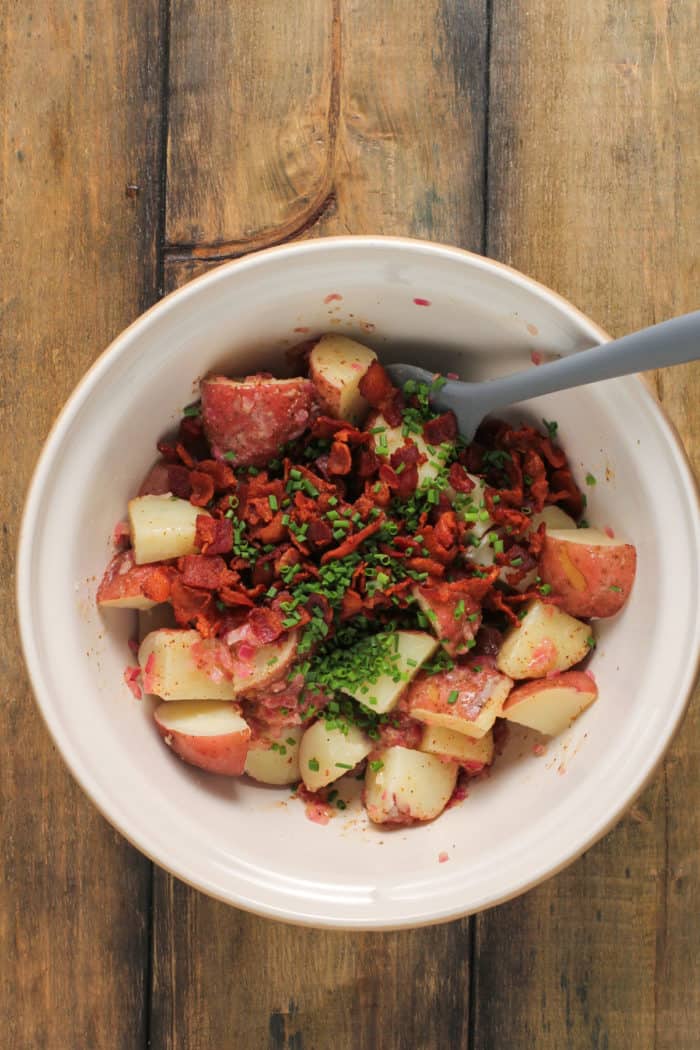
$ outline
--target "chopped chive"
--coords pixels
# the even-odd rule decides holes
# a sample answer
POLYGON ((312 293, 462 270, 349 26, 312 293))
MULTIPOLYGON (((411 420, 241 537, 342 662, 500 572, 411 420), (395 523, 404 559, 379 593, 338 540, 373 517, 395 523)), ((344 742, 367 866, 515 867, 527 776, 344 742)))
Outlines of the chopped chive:
POLYGON ((551 593, 553 587, 549 584, 542 584, 539 588, 541 594, 547 596, 551 593))
POLYGON ((620 586, 616 585, 610 585, 609 589, 612 591, 620 593, 622 589, 620 586))
POLYGON ((339 768, 349 770, 353 768, 354 768, 353 765, 345 763, 337 762, 335 764, 336 768, 339 768))
POLYGON ((460 619, 464 615, 465 609, 465 604, 463 599, 460 599, 455 607, 454 612, 454 619, 460 619))
POLYGON ((459 695, 458 690, 454 689, 448 694, 447 702, 449 705, 453 705, 457 702, 459 695))
POLYGON ((275 512, 277 511, 279 507, 277 497, 273 494, 269 494, 268 498, 268 502, 271 509, 275 512))
POLYGON ((521 566, 523 562, 523 558, 521 557, 516 557, 510 562, 511 566, 516 567, 517 567, 521 566))
POLYGON ((313 758, 308 761, 308 768, 314 772, 318 772, 320 767, 317 758, 313 758))
POLYGON ((590 472, 586 474, 585 481, 588 486, 595 486, 597 483, 597 478, 590 472))
POLYGON ((383 768, 384 764, 381 759, 376 759, 378 760, 373 760, 369 762, 370 767, 373 772, 378 772, 383 768))
POLYGON ((554 441, 556 439, 558 428, 558 423, 555 421, 548 421, 543 418, 542 421, 545 426, 547 430, 550 441, 554 441))

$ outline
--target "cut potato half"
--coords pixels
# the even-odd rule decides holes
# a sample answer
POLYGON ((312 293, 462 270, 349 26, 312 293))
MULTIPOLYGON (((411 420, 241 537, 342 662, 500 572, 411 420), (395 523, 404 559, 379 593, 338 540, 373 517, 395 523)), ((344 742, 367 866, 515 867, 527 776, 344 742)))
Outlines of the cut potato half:
POLYGON ((369 754, 374 745, 370 738, 358 728, 347 723, 343 723, 343 727, 328 728, 328 723, 322 717, 304 733, 299 746, 299 765, 301 778, 308 790, 315 791, 338 779, 353 768, 369 754))
POLYGON ((148 598, 144 592, 144 586, 147 586, 152 573, 163 573, 162 569, 146 565, 142 566, 135 564, 133 550, 125 550, 114 555, 106 569, 97 591, 96 600, 100 607, 124 608, 140 610, 152 609, 157 603, 152 599, 148 598))
POLYGON ((196 552, 195 540, 197 516, 209 513, 187 501, 167 494, 142 496, 132 499, 128 505, 131 537, 136 565, 171 559, 196 552))
POLYGON ((188 700, 232 700, 238 695, 234 682, 223 677, 217 682, 197 666, 191 651, 194 644, 203 642, 200 635, 196 630, 171 629, 163 628, 151 632, 143 640, 139 648, 138 661, 143 673, 143 685, 145 693, 154 694, 167 701, 188 700))
POLYGON ((285 727, 278 736, 257 737, 249 748, 245 763, 245 773, 252 778, 264 784, 281 786, 297 782, 300 778, 299 745, 303 731, 302 727, 285 727))
POLYGON ((532 516, 531 521, 533 531, 537 529, 542 522, 544 522, 548 531, 553 529, 560 530, 570 530, 577 529, 577 525, 573 518, 564 511, 558 505, 549 505, 544 507, 542 511, 537 513, 532 516))
POLYGON ((424 662, 432 656, 439 644, 437 640, 425 632, 404 630, 373 636, 370 641, 362 643, 351 650, 351 663, 355 666, 365 666, 369 675, 365 681, 346 685, 344 691, 372 711, 382 715, 395 707, 401 695, 424 662), (372 677, 372 666, 389 669, 372 677))
POLYGON ((590 627, 553 605, 534 600, 527 607, 526 613, 519 625, 508 628, 496 659, 496 665, 500 671, 514 679, 542 678, 554 671, 564 671, 581 661, 587 654, 594 643, 590 627))
POLYGON ((491 729, 513 684, 511 679, 487 664, 474 661, 467 665, 457 665, 451 670, 432 675, 421 674, 411 686, 407 699, 409 712, 412 717, 428 725, 441 727, 475 738, 481 738, 491 729))
POLYGON ((356 425, 362 422, 369 409, 368 403, 360 393, 359 386, 361 380, 376 357, 375 351, 345 336, 326 333, 312 349, 309 359, 309 376, 315 387, 324 413, 338 419, 346 420, 356 425))
POLYGON ((203 640, 196 630, 158 629, 147 635, 139 647, 138 661, 143 670, 145 691, 160 696, 163 700, 206 699, 229 700, 254 693, 280 678, 292 663, 296 652, 297 636, 293 631, 272 643, 258 647, 249 661, 234 660, 233 677, 229 677, 219 670, 217 674, 216 651, 223 643, 217 640, 203 640), (212 678, 203 667, 207 662, 207 653, 211 649, 212 678), (198 660, 193 656, 192 646, 197 644, 198 660))
POLYGON ((237 776, 243 773, 251 732, 236 704, 202 700, 184 700, 159 705, 154 712, 154 718, 158 731, 168 746, 186 762, 208 772, 232 776, 237 776))
POLYGON ((561 607, 569 614, 591 618, 609 617, 618 613, 629 597, 634 581, 636 569, 636 550, 633 545, 595 529, 553 530, 547 532, 540 560, 540 574, 543 580, 561 600, 561 607))
POLYGON ((434 755, 398 746, 376 752, 369 763, 365 779, 363 799, 369 818, 373 823, 403 824, 434 819, 443 811, 455 788, 458 771, 457 763, 443 761, 434 755))
POLYGON ((551 736, 555 736, 567 729, 570 725, 598 696, 597 687, 591 677, 584 672, 571 671, 546 679, 526 683, 513 690, 505 703, 502 714, 504 718, 551 736))
POLYGON ((493 731, 489 731, 480 738, 474 738, 441 726, 425 725, 423 731, 419 749, 425 752, 444 756, 455 760, 472 772, 476 772, 493 761, 494 751, 493 731))

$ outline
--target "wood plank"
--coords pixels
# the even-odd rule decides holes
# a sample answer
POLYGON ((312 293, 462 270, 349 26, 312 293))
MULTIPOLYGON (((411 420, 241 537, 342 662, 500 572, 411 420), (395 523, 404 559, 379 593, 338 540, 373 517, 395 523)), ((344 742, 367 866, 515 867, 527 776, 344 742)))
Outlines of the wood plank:
POLYGON ((311 223, 331 192, 337 119, 337 82, 334 78, 334 52, 338 43, 332 5, 325 0, 300 0, 292 6, 284 0, 271 0, 264 4, 210 0, 204 5, 175 0, 172 4, 166 240, 169 246, 220 257, 282 241, 311 223))
POLYGON ((441 927, 397 933, 353 934, 301 929, 256 918, 196 894, 177 880, 160 878, 157 913, 151 1045, 155 1048, 186 1047, 191 1050, 215 1046, 224 1050, 298 1050, 333 1046, 341 1050, 394 1050, 398 1047, 425 1050, 443 1046, 459 1048, 468 1045, 469 920, 464 920, 441 927))
POLYGON ((55 414, 81 374, 112 337, 155 297, 159 114, 159 5, 157 0, 127 0, 118 6, 106 0, 5 5, 0 31, 0 93, 3 127, 0 160, 0 221, 3 249, 0 265, 0 314, 2 318, 0 439, 3 449, 0 500, 3 534, 0 565, 3 696, 0 719, 5 746, 0 767, 0 796, 4 800, 0 895, 0 1015, 3 1020, 3 1046, 15 1048, 132 1048, 145 1046, 151 866, 108 826, 70 777, 50 741, 31 696, 19 652, 14 615, 13 566, 24 491, 43 438, 55 414))
MULTIPOLYGON (((699 31, 697 7, 639 0, 613 7, 604 0, 555 7, 541 0, 525 5, 493 0, 489 175, 488 251, 561 291, 616 335, 691 308, 697 277, 696 262, 700 137, 696 114, 699 79, 690 44, 699 31)), ((698 706, 696 701, 663 772, 618 828, 574 866, 527 896, 480 917, 477 922, 474 1046, 603 1047, 628 1046, 688 1047, 696 1045, 700 1011, 697 968, 700 881, 698 867, 698 706)), ((700 467, 697 407, 700 390, 700 368, 696 365, 656 375, 659 391, 700 467)))
MULTIPOLYGON (((364 935, 294 929, 227 908, 196 893, 161 872, 156 872, 153 1012, 151 1034, 153 1050, 201 1050, 205 1047, 290 1048, 337 1046, 357 1049, 467 1047, 470 921, 412 932, 364 935)), ((326 109, 337 113, 331 189, 316 222, 289 229, 294 236, 371 232, 423 235, 479 249, 482 238, 482 213, 485 65, 487 25, 485 0, 412 4, 409 19, 400 0, 377 0, 369 18, 363 5, 346 0, 336 3, 334 24, 318 13, 304 24, 288 7, 275 6, 275 31, 265 22, 254 30, 269 69, 283 46, 306 50, 322 31, 331 38, 324 48, 315 42, 316 52, 334 56, 331 84, 337 84, 338 99, 326 109)), ((278 241, 280 225, 295 205, 281 177, 251 182, 236 196, 234 145, 239 124, 250 142, 283 115, 278 95, 234 98, 228 139, 219 143, 214 175, 174 137, 212 139, 210 128, 192 129, 193 113, 201 123, 223 104, 221 84, 232 84, 236 66, 252 60, 238 50, 250 46, 248 29, 232 37, 230 26, 245 24, 249 7, 240 0, 225 12, 214 2, 197 11, 209 39, 228 34, 233 44, 215 65, 193 52, 203 38, 178 25, 181 4, 174 7, 173 38, 189 36, 188 47, 178 52, 176 82, 192 87, 188 115, 171 128, 168 214, 182 216, 191 205, 180 196, 200 194, 190 224, 179 228, 176 235, 192 237, 192 249, 178 243, 167 252, 165 286, 173 288, 211 267, 223 252, 233 255, 278 241)), ((297 98, 309 84, 296 67, 284 72, 285 92, 297 98)), ((287 156, 266 154, 269 171, 285 167, 287 156)), ((317 155, 315 183, 320 186, 327 158, 317 155)), ((291 137, 303 143, 304 123, 291 137)))

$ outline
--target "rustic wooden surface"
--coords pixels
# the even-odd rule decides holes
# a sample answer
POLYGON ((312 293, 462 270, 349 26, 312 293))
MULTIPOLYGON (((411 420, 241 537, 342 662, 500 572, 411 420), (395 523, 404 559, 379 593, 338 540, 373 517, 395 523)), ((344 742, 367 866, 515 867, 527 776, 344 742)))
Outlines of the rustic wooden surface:
MULTIPOLYGON (((12 567, 24 487, 51 419, 85 368, 112 336, 158 295, 229 257, 295 237, 374 232, 410 234, 455 243, 512 263, 566 294, 614 334, 696 307, 700 234, 699 6, 662 0, 563 2, 500 0, 298 0, 200 0, 47 0, 19 5, 0 0, 1 211, 0 364, 2 371, 2 667, 6 685, 0 715, 6 744, 0 765, 3 828, 0 893, 0 1017, 9 1050, 112 1048, 259 1050, 491 1048, 694 1048, 700 1045, 700 713, 697 701, 654 783, 615 830, 566 871, 526 896, 475 918, 419 932, 356 935, 299 930, 246 915, 209 900, 152 867, 99 818, 63 768, 34 709, 19 655, 13 615, 12 567)), ((650 377, 700 469, 700 364, 650 377)))

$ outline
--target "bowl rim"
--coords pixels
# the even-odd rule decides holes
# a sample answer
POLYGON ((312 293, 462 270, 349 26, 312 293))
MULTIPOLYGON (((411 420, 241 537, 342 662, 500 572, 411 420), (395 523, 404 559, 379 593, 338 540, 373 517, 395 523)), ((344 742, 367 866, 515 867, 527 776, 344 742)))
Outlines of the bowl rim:
MULTIPOLYGON (((683 679, 683 701, 678 707, 675 720, 661 737, 652 761, 617 800, 607 816, 591 828, 587 836, 555 862, 539 866, 529 878, 475 906, 453 906, 431 915, 386 922, 350 917, 310 916, 308 908, 297 911, 291 906, 277 907, 238 896, 189 875, 144 841, 141 834, 130 830, 122 814, 111 810, 109 798, 102 793, 53 714, 50 691, 44 688, 32 648, 30 586, 31 566, 30 541, 35 530, 38 505, 53 454, 83 400, 114 357, 118 357, 141 331, 148 328, 172 307, 173 300, 181 302, 196 294, 199 288, 225 279, 229 272, 261 265, 269 256, 306 255, 334 248, 393 246, 427 254, 462 259, 478 269, 503 273, 509 280, 533 292, 540 300, 549 301, 588 330, 600 346, 611 340, 611 336, 561 294, 507 264, 452 245, 415 238, 386 235, 347 235, 288 242, 253 252, 222 262, 160 299, 128 325, 101 352, 79 380, 50 427, 34 467, 25 498, 17 544, 16 597, 21 648, 36 704, 52 739, 68 769, 97 810, 139 852, 178 879, 216 899, 256 915, 301 926, 355 930, 395 930, 434 925, 477 913, 518 897, 566 868, 611 830, 653 779, 681 726, 700 673, 700 645, 683 679)), ((695 529, 700 538, 700 489, 678 431, 642 376, 633 376, 640 396, 658 417, 669 444, 675 452, 681 482, 692 508, 695 529)))

